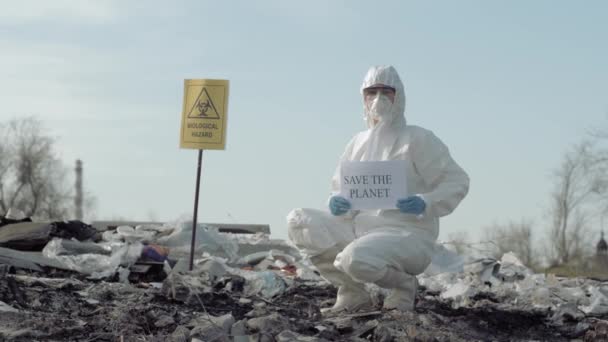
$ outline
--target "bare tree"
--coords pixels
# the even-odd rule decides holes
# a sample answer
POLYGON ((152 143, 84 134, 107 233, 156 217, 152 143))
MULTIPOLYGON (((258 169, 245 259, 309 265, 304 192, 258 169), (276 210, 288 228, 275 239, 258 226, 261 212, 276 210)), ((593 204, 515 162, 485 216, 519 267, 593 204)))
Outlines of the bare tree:
POLYGON ((519 222, 511 221, 506 224, 495 224, 487 228, 484 234, 486 239, 493 246, 492 251, 493 255, 496 259, 500 259, 504 253, 512 252, 527 266, 534 269, 538 264, 538 257, 533 245, 532 231, 533 224, 531 220, 525 219, 521 219, 519 222))
MULTIPOLYGON (((590 135, 593 140, 595 145, 597 146, 594 156, 595 169, 596 173, 595 178, 596 187, 601 191, 607 192, 608 186, 608 128, 603 130, 596 130, 590 133, 590 135)), ((597 204, 602 216, 608 214, 608 196, 601 196, 597 204)))
POLYGON ((57 156, 55 150, 55 139, 48 135, 40 121, 32 117, 14 119, 4 124, 0 123, 0 212, 6 213, 10 207, 22 210, 26 215, 44 219, 61 219, 67 217, 72 207, 72 200, 71 187, 67 182, 67 169, 57 156))
POLYGON ((603 170, 605 166, 598 157, 598 152, 593 143, 586 141, 575 146, 565 154, 562 163, 555 173, 555 189, 551 197, 550 214, 552 221, 548 241, 553 264, 568 264, 572 262, 583 261, 588 255, 590 243, 589 238, 590 225, 597 218, 599 213, 598 202, 607 189, 606 175, 603 170))

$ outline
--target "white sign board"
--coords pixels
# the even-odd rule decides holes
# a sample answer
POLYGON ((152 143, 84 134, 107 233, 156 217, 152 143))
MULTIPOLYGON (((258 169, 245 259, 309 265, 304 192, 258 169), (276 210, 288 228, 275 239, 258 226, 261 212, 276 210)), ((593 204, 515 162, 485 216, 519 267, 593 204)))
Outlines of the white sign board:
POLYGON ((340 181, 341 181, 340 195, 349 200, 354 210, 365 209, 396 209, 396 204, 398 199, 406 197, 407 193, 406 176, 406 162, 403 160, 396 160, 392 161, 388 161, 342 162, 341 167, 340 181))

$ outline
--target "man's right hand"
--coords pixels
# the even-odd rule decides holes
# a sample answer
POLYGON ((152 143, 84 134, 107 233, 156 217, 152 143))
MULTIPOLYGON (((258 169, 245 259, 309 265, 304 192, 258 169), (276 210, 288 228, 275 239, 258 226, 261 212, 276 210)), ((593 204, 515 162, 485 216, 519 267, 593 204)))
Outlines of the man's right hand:
POLYGON ((329 202, 329 208, 331 213, 335 216, 339 216, 345 214, 349 209, 350 211, 351 206, 350 202, 345 198, 340 196, 332 196, 329 202))

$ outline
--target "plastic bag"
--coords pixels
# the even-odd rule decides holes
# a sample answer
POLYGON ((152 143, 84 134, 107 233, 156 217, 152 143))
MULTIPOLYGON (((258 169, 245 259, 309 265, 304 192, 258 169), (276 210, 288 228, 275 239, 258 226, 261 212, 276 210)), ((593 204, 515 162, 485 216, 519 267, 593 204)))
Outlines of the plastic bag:
MULTIPOLYGON (((225 257, 231 261, 235 261, 239 259, 238 250, 238 246, 237 242, 222 235, 217 228, 202 224, 198 224, 196 232, 195 251, 195 255, 201 255, 204 251, 211 255, 225 257)), ((157 239, 157 243, 171 248, 170 256, 175 258, 189 256, 192 236, 192 222, 185 221, 177 224, 172 233, 157 239)))
POLYGON ((97 279, 108 277, 114 274, 120 266, 128 267, 135 263, 140 257, 144 246, 140 243, 116 245, 112 246, 112 253, 108 255, 89 253, 74 255, 65 255, 65 249, 63 248, 61 239, 52 239, 45 247, 42 252, 45 257, 59 261, 61 263, 69 269, 85 274, 89 274, 90 278, 97 279))

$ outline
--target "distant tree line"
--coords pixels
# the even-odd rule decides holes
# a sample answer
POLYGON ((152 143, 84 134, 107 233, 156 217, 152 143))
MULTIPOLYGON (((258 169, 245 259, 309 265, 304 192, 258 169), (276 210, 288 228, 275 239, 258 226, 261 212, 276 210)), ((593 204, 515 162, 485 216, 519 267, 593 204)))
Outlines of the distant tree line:
MULTIPOLYGON (((50 135, 41 122, 34 117, 12 119, 7 122, 0 122, 0 215, 4 214, 11 208, 19 209, 24 212, 27 216, 39 219, 69 219, 74 217, 74 191, 73 182, 70 182, 72 171, 59 157, 57 150, 56 138, 50 135)), ((92 197, 88 196, 85 201, 90 208, 92 205, 92 197)))
POLYGON ((566 265, 583 268, 595 253, 595 245, 599 239, 600 226, 608 212, 608 149, 606 145, 608 141, 608 131, 595 130, 587 135, 582 141, 575 144, 565 151, 560 163, 553 171, 553 189, 548 198, 547 222, 541 225, 523 217, 504 223, 495 223, 484 228, 483 238, 477 243, 468 241, 466 233, 458 232, 449 235, 449 241, 459 253, 471 253, 480 252, 499 258, 505 253, 514 252, 527 267, 537 268, 542 264, 551 267, 566 265), (537 242, 532 238, 541 236, 541 241, 537 242))

